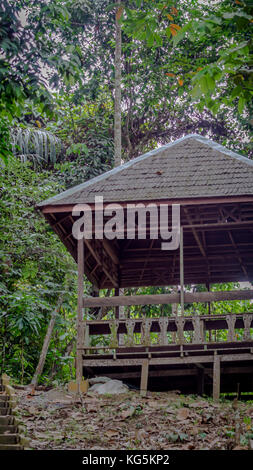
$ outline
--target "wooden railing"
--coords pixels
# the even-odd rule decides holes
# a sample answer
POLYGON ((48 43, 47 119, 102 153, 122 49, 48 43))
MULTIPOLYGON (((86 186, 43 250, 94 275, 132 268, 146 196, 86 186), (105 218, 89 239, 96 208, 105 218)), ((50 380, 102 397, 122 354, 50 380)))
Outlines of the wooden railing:
MULTIPOLYGON (((160 305, 180 303, 180 294, 174 293, 168 294, 156 294, 152 295, 148 294, 142 295, 120 296, 106 297, 83 297, 82 301, 82 305, 84 308, 95 307, 112 307, 123 306, 146 305, 160 305)), ((241 300, 253 300, 253 289, 238 290, 240 289, 232 291, 223 291, 201 292, 184 292, 184 302, 187 303, 226 301, 241 300)))
POLYGON ((204 344, 209 343, 212 338, 210 332, 226 330, 226 338, 219 339, 219 333, 213 340, 233 343, 234 342, 253 342, 253 313, 236 314, 203 315, 151 318, 135 318, 94 321, 88 321, 84 322, 84 350, 98 350, 102 351, 108 349, 160 346, 166 346, 176 344, 204 344), (93 335, 105 335, 108 339, 108 344, 93 346, 91 339, 93 335), (119 344, 119 335, 123 335, 124 344, 119 344))

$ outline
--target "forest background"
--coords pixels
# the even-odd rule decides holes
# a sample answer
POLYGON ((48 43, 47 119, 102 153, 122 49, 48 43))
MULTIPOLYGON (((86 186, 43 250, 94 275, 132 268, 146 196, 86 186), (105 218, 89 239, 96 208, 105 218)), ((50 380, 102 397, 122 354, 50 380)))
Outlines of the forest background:
MULTIPOLYGON (((75 339, 76 335, 77 284, 76 265, 63 245, 35 208, 38 202, 106 171, 114 166, 115 44, 115 27, 118 22, 122 30, 121 75, 121 109, 122 161, 127 161, 147 151, 191 133, 201 134, 252 159, 252 42, 253 2, 244 0, 206 1, 130 0, 114 3, 110 0, 0 0, 0 267, 0 373, 4 371, 22 383, 30 383, 34 374, 50 319, 55 312, 55 324, 43 372, 40 377, 40 383, 64 383, 74 376, 75 339)), ((206 305, 187 305, 185 313, 205 313, 206 305)), ((227 301, 214 305, 216 313, 232 310, 227 301)), ((145 307, 145 313, 152 316, 159 314, 159 306, 145 307)), ((171 286, 160 288, 145 288, 146 293, 171 291, 171 286)), ((237 302, 233 309, 239 312, 250 307, 246 302, 237 302)), ((93 289, 90 283, 85 281, 85 294, 92 295, 93 289)), ((211 287, 228 290, 235 285, 225 284, 211 287)), ((166 306, 163 315, 171 315, 170 307, 166 306)), ((202 291, 206 286, 187 286, 202 291)), ((134 307, 130 313, 137 316, 140 312, 134 307)), ((90 311, 91 319, 95 312, 90 311)))

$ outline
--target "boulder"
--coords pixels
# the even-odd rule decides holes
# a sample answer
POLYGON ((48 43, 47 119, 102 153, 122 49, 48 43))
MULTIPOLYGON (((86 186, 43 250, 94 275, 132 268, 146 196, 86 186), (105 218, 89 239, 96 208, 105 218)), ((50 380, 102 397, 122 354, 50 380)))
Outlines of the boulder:
POLYGON ((89 384, 91 385, 98 384, 102 384, 107 382, 111 380, 109 377, 105 377, 101 376, 103 377, 96 377, 89 379, 89 384))
POLYGON ((89 392, 94 392, 98 394, 117 394, 126 393, 128 390, 128 388, 122 381, 118 380, 111 380, 110 378, 110 380, 104 383, 96 383, 89 388, 89 392))

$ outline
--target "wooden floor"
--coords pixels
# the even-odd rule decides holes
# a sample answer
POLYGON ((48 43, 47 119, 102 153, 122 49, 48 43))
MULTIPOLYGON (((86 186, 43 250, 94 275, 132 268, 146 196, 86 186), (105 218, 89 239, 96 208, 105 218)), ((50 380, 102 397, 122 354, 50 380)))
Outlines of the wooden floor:
POLYGON ((121 348, 107 354, 83 354, 83 372, 85 377, 104 375, 113 378, 120 379, 133 386, 140 389, 142 394, 145 394, 147 389, 156 390, 166 390, 179 389, 182 393, 213 394, 214 398, 218 399, 221 392, 236 392, 239 384, 240 392, 253 392, 253 341, 200 344, 191 344, 141 347, 133 348, 121 348))

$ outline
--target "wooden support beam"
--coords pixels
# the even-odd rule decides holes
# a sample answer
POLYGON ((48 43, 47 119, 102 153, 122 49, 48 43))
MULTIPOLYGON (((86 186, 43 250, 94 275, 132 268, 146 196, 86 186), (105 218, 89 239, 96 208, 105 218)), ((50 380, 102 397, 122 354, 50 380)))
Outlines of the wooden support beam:
POLYGON ((148 380, 149 370, 149 361, 148 359, 144 359, 142 363, 141 375, 140 394, 143 397, 145 397, 147 393, 148 380))
POLYGON ((215 352, 214 356, 213 371, 213 400, 216 402, 218 402, 220 397, 220 366, 221 356, 217 356, 219 355, 215 352))
POLYGON ((235 251, 240 265, 243 272, 245 276, 249 279, 248 273, 243 262, 242 258, 241 258, 239 250, 236 244, 232 234, 230 230, 228 231, 229 237, 230 239, 235 251))
POLYGON ((69 213, 63 217, 59 220, 58 220, 50 226, 52 226, 52 228, 53 228, 59 224, 60 224, 65 221, 70 217, 71 213, 69 213))
MULTIPOLYGON (((177 199, 177 203, 181 205, 197 205, 221 204, 236 203, 240 202, 242 203, 253 202, 253 196, 215 196, 217 197, 193 198, 187 198, 177 199)), ((38 208, 44 213, 49 213, 49 214, 65 212, 71 212, 75 206, 75 204, 59 204, 55 205, 46 205, 38 208)), ((157 200, 143 200, 133 201, 136 202, 142 203, 145 205, 152 203, 159 205, 161 202, 161 200, 157 200)), ((170 199, 166 200, 163 200, 162 203, 170 205, 175 203, 175 199, 170 199)), ((128 202, 117 201, 117 205, 119 202, 123 207, 127 207, 128 202)), ((89 205, 91 209, 95 208, 95 203, 90 203, 89 205)))
MULTIPOLYGON (((179 294, 172 293, 174 294, 141 295, 126 296, 104 297, 95 298, 93 297, 87 297, 83 298, 83 307, 98 307, 107 306, 111 307, 116 306, 146 305, 154 305, 167 304, 180 303, 180 298, 179 294)), ((246 290, 245 290, 205 292, 189 293, 184 294, 184 303, 203 302, 223 301, 225 300, 229 301, 236 300, 248 300, 253 299, 253 289, 246 290)))
POLYGON ((82 352, 84 345, 84 339, 83 316, 83 308, 84 274, 84 240, 78 240, 78 300, 77 323, 77 342, 76 373, 76 379, 78 388, 78 392, 80 392, 80 388, 82 380, 83 372, 83 365, 82 352))
POLYGON ((115 265, 119 264, 119 259, 117 254, 113 246, 112 247, 112 243, 109 243, 107 239, 103 239, 103 245, 107 253, 111 258, 115 265))
POLYGON ((115 279, 104 265, 97 252, 92 246, 92 244, 90 240, 86 239, 84 239, 84 242, 85 244, 88 248, 94 258, 97 262, 98 264, 104 272, 107 277, 112 283, 114 287, 118 287, 118 283, 116 279, 115 279))
POLYGON ((207 260, 207 257, 204 249, 197 232, 194 226, 186 208, 184 208, 184 211, 186 215, 187 220, 189 224, 190 227, 191 225, 192 232, 199 248, 201 253, 203 257, 207 260))
POLYGON ((183 228, 181 225, 180 230, 180 297, 181 311, 181 315, 184 315, 184 257, 183 234, 183 228))
POLYGON ((148 249, 149 250, 145 261, 144 262, 142 269, 142 271, 140 275, 140 281, 142 280, 144 273, 145 270, 150 257, 153 245, 155 241, 155 239, 153 239, 150 241, 150 245, 148 249))
MULTIPOLYGON (((212 354, 210 355, 205 355, 189 357, 186 356, 182 357, 178 357, 164 358, 162 357, 149 359, 149 366, 172 365, 179 365, 184 366, 188 364, 195 364, 199 363, 204 364, 214 364, 214 355, 212 354)), ((115 367, 142 366, 143 360, 142 358, 129 358, 125 359, 121 358, 113 359, 103 359, 101 355, 99 359, 86 359, 84 364, 88 367, 115 367)), ((224 354, 222 357, 222 362, 249 361, 253 361, 253 355, 248 353, 243 353, 239 354, 224 354)), ((220 359, 220 356, 217 357, 220 359)))

